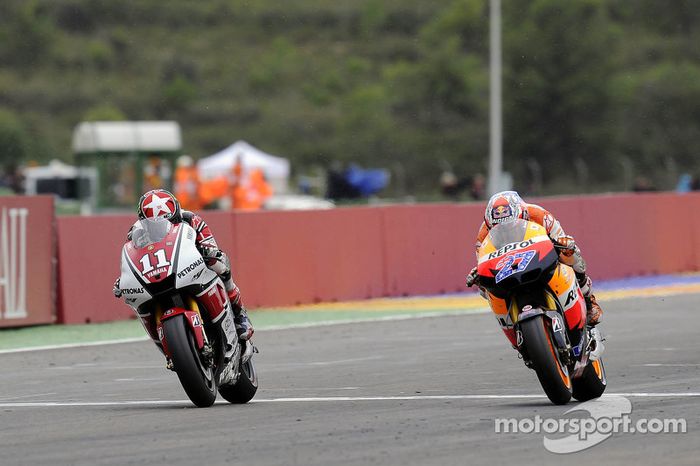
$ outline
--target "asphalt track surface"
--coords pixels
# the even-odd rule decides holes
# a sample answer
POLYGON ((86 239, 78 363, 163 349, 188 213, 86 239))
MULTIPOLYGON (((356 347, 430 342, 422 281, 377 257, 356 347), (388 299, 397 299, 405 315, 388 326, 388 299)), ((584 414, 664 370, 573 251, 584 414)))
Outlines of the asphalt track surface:
POLYGON ((586 451, 564 455, 551 454, 543 446, 543 434, 499 434, 494 431, 495 418, 561 417, 575 402, 565 407, 551 405, 543 396, 535 375, 517 359, 490 314, 436 317, 257 332, 256 343, 262 352, 256 357, 261 387, 253 402, 239 407, 219 401, 210 409, 196 409, 187 400, 174 373, 165 370, 162 358, 150 342, 142 342, 2 354, 0 389, 0 465, 190 465, 197 464, 304 465, 629 464, 697 464, 700 441, 700 340, 697 335, 698 293, 675 296, 617 300, 607 303, 603 329, 608 338, 605 358, 610 394, 624 394, 632 403, 632 418, 685 418, 688 424, 686 434, 616 434, 586 451))

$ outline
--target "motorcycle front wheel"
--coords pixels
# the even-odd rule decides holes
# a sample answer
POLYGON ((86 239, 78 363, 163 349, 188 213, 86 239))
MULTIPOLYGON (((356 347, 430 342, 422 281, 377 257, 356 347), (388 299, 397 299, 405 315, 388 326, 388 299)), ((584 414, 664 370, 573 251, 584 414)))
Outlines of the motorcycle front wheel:
POLYGON ((520 326, 525 347, 533 367, 536 372, 541 385, 550 401, 555 404, 560 405, 568 403, 572 396, 572 382, 566 365, 562 363, 557 350, 552 339, 548 324, 541 315, 522 322, 520 326))
POLYGON ((205 367, 200 358, 194 336, 185 322, 185 315, 179 315, 163 321, 163 328, 165 340, 173 363, 174 369, 177 374, 181 384, 190 400, 198 407, 208 407, 214 404, 217 394, 213 368, 205 367))

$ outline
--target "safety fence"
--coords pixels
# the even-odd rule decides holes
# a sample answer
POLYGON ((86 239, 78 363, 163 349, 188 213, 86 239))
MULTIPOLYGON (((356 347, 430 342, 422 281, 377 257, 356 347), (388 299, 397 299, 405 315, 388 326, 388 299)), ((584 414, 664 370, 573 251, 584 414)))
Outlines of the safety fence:
MULTIPOLYGON (((474 239, 483 215, 483 203, 352 207, 318 211, 204 212, 221 248, 231 256, 235 278, 249 308, 385 297, 450 293, 464 290, 464 275, 475 264, 474 239)), ((62 323, 98 322, 131 318, 131 310, 111 295, 112 284, 118 275, 121 246, 135 215, 54 217, 51 199, 46 197, 0 198, 0 326, 15 326, 56 321, 62 323)), ((574 235, 584 254, 594 280, 700 270, 700 217, 693 214, 700 209, 700 194, 646 193, 540 199, 540 203, 558 217, 567 233, 574 235)))

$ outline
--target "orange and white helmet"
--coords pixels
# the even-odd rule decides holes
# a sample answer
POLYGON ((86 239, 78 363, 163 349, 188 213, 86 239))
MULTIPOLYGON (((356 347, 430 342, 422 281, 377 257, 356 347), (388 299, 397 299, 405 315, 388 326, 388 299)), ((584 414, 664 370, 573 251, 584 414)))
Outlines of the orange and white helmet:
POLYGON ((503 191, 493 195, 490 199, 487 205, 484 216, 484 221, 489 229, 498 224, 525 217, 525 203, 516 191, 503 191))

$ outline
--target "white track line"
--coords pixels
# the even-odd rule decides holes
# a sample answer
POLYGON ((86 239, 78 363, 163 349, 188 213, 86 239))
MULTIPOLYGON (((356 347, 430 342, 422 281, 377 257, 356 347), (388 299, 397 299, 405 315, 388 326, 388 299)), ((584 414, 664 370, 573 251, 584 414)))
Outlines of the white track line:
POLYGON ((321 327, 327 326, 377 322, 407 320, 437 317, 455 316, 481 314, 485 314, 491 312, 488 307, 459 310, 418 313, 414 314, 399 314, 377 317, 364 317, 353 319, 344 319, 303 323, 294 323, 279 325, 260 326, 260 330, 266 331, 271 330, 282 330, 321 327))
POLYGON ((141 337, 129 338, 115 340, 110 340, 80 343, 74 343, 55 345, 51 345, 31 347, 11 349, 0 350, 0 354, 6 354, 26 352, 33 351, 52 350, 68 348, 75 348, 97 346, 146 341, 150 340, 150 338, 146 336, 141 337))
MULTIPOLYGON (((338 320, 312 322, 295 324, 275 325, 268 325, 256 326, 257 331, 269 331, 288 330, 350 324, 375 322, 382 321, 393 321, 465 315, 476 314, 484 314, 491 311, 487 308, 480 308, 478 309, 426 313, 418 314, 400 314, 388 316, 338 320)), ((151 339, 145 335, 143 337, 139 337, 80 343, 73 343, 20 348, 0 350, 0 354, 20 353, 24 352, 87 347, 147 341, 151 339)))
POLYGON ((700 366, 700 363, 681 363, 675 364, 655 363, 651 363, 647 364, 643 364, 640 366, 649 367, 695 367, 700 366))
MULTIPOLYGON (((387 396, 343 397, 294 397, 251 400, 253 404, 262 403, 307 403, 330 402, 354 402, 377 401, 433 401, 456 400, 533 399, 545 399, 546 395, 534 394, 517 394, 513 395, 465 395, 387 396)), ((0 402, 0 408, 30 408, 53 407, 102 407, 172 405, 193 405, 189 400, 135 400, 127 401, 83 402, 79 401, 55 402, 0 402)), ((677 393, 612 393, 603 395, 603 397, 612 397, 616 396, 650 398, 681 398, 700 397, 700 392, 681 392, 677 393)), ((229 404, 225 401, 220 400, 216 404, 229 404)))

